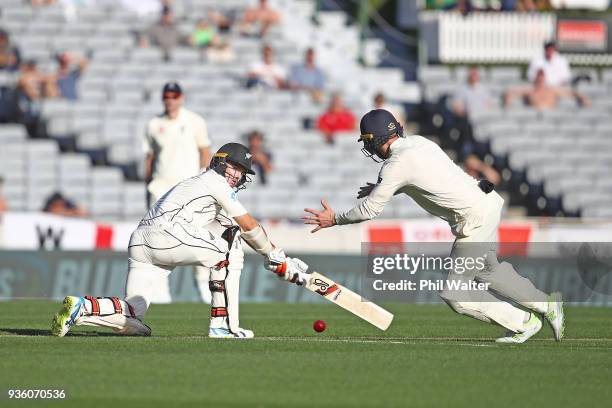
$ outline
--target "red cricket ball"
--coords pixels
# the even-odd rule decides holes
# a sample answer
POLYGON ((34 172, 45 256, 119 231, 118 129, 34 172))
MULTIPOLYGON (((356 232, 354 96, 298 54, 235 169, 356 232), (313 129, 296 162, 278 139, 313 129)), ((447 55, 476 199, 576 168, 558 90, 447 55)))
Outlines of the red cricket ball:
POLYGON ((316 320, 313 325, 313 329, 317 332, 322 332, 326 329, 326 325, 325 321, 321 320, 316 320))

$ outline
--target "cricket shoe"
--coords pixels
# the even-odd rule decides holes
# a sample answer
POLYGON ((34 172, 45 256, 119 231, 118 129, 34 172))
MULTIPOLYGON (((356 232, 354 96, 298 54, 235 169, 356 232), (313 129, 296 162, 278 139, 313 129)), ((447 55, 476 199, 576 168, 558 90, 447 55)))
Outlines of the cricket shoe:
POLYGON ((503 337, 496 339, 496 343, 507 343, 518 344, 523 343, 540 331, 542 326, 542 322, 538 316, 534 313, 530 313, 530 319, 525 324, 525 330, 521 332, 516 333, 512 331, 507 332, 505 337, 503 337))
POLYGON ((54 315, 51 325, 51 332, 53 336, 63 337, 76 322, 76 321, 85 311, 85 307, 84 298, 80 297, 68 296, 65 297, 60 311, 54 315))
POLYGON ((226 328, 209 328, 209 332, 208 337, 211 338, 228 338, 247 339, 254 338, 254 333, 250 330, 239 328, 237 332, 232 332, 226 328))
POLYGON ((549 296, 548 307, 548 311, 544 315, 544 316, 551 326, 554 333, 555 339, 556 341, 560 341, 564 336, 564 331, 565 327, 563 306, 562 295, 560 292, 554 292, 549 296))

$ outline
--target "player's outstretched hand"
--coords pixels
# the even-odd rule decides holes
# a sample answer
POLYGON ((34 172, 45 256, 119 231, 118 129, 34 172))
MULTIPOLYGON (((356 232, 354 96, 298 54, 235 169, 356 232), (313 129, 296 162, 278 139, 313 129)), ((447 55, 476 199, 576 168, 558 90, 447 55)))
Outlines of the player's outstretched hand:
POLYGON ((313 215, 307 215, 300 218, 304 220, 304 224, 314 225, 318 226, 312 230, 311 233, 316 232, 323 228, 331 227, 335 225, 335 214, 333 210, 329 205, 326 200, 322 199, 321 204, 323 208, 323 211, 319 211, 314 209, 306 208, 303 210, 313 215))
POLYGON ((365 186, 360 187, 359 191, 356 198, 361 199, 367 197, 372 191, 376 185, 376 184, 368 182, 367 182, 365 186))

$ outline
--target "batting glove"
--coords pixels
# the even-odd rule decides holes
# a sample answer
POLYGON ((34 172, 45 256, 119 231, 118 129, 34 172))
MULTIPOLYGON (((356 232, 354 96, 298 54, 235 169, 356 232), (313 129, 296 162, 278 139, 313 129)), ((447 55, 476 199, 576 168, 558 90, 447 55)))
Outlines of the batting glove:
POLYGON ((265 268, 277 274, 279 278, 299 285, 303 285, 307 281, 308 277, 307 271, 308 265, 299 259, 286 257, 283 250, 276 247, 268 256, 265 264, 265 268))

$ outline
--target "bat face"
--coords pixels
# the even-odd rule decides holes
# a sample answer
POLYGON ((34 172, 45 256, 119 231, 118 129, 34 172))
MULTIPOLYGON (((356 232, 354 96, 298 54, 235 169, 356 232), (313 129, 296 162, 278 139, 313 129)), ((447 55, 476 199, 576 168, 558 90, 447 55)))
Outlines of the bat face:
POLYGON ((314 271, 305 287, 310 290, 322 296, 350 312, 374 325, 382 330, 386 330, 392 322, 393 315, 384 309, 377 305, 364 299, 356 293, 336 283, 332 280, 314 271))

